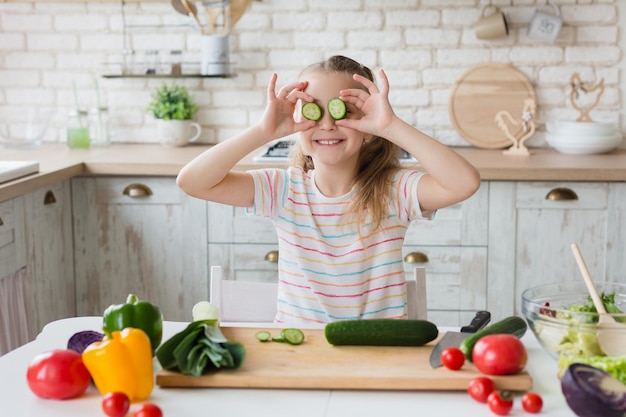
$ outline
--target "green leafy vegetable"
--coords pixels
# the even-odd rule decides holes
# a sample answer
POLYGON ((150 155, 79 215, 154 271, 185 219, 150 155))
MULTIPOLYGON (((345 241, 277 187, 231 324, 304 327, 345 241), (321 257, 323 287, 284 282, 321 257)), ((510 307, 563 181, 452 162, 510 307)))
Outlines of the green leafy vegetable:
MULTIPOLYGON (((562 373, 573 363, 580 363, 587 364, 606 371, 622 382, 626 384, 626 356, 614 357, 609 357, 602 351, 595 333, 596 329, 593 325, 598 321, 597 317, 590 317, 586 315, 576 313, 598 313, 590 297, 588 297, 583 305, 572 305, 567 308, 568 312, 562 317, 570 322, 570 330, 561 340, 557 349, 560 354, 559 359, 559 368, 562 373)), ((608 313, 619 314, 624 314, 615 304, 615 293, 606 294, 602 293, 600 297, 608 313)), ((617 321, 625 322, 626 317, 616 317, 617 321)))
MULTIPOLYGON (((623 312, 616 306, 615 301, 615 293, 606 294, 603 292, 600 296, 601 299, 607 312, 611 314, 622 314, 623 312)), ((572 312, 597 313, 596 309, 591 298, 592 297, 588 297, 583 305, 572 305, 568 307, 568 310, 572 312)), ((626 318, 618 317, 617 320, 622 322, 626 321, 626 318)), ((596 319, 594 322, 598 320, 596 319)))
POLYGON ((207 321, 196 321, 191 323, 182 331, 176 334, 162 344, 156 351, 156 356, 163 369, 177 369, 185 375, 199 376, 209 371, 224 368, 236 369, 241 366, 245 357, 245 348, 238 342, 227 340, 213 320, 207 321))
POLYGON ((608 372, 623 383, 626 384, 626 356, 612 357, 603 356, 581 357, 574 357, 561 355, 559 359, 559 369, 564 372, 572 363, 583 363, 608 372))

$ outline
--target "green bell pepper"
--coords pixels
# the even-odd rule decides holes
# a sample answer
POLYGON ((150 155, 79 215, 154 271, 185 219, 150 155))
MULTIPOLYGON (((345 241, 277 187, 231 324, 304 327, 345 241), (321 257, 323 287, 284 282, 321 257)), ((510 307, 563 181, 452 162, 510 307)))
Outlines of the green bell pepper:
POLYGON ((160 344, 162 339, 163 320, 161 311, 158 307, 146 301, 139 300, 137 296, 133 294, 129 294, 125 304, 110 305, 104 312, 103 319, 103 329, 106 334, 115 331, 120 331, 128 327, 141 329, 148 335, 153 353, 160 344))

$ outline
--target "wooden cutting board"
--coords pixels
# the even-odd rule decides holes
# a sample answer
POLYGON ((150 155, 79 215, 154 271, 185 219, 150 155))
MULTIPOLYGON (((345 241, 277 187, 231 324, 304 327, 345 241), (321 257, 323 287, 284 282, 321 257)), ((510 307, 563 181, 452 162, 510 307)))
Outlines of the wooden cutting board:
MULTIPOLYGON (((496 114, 501 111, 506 111, 516 119, 520 117, 524 110, 525 100, 529 98, 535 99, 535 92, 530 82, 524 74, 516 68, 507 64, 489 63, 475 66, 462 75, 456 83, 452 90, 449 105, 449 112, 452 123, 460 136, 476 147, 488 149, 494 149, 503 148, 512 144, 510 140, 498 126, 495 120, 496 114)), ((521 126, 510 133, 517 138, 521 132, 521 126)))
MULTIPOLYGON (((451 371, 443 367, 432 369, 428 361, 430 353, 436 341, 420 347, 331 346, 327 343, 322 330, 303 330, 307 339, 304 343, 296 346, 275 342, 260 342, 254 337, 259 328, 221 328, 228 339, 242 343, 247 351, 243 366, 236 370, 221 370, 198 377, 187 376, 177 372, 161 370, 157 373, 156 383, 162 387, 267 388, 294 389, 353 389, 376 390, 466 390, 470 380, 479 375, 474 366, 468 362, 461 371, 451 371)), ((516 391, 531 390, 533 380, 524 372, 516 375, 492 377, 498 389, 516 391)), ((280 329, 267 329, 274 335, 280 335, 280 329)))

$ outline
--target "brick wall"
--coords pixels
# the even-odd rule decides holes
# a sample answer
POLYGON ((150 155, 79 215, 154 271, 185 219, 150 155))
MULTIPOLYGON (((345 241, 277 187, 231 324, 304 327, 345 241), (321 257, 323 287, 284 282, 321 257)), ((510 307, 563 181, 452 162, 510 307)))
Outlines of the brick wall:
MULTIPOLYGON (((461 74, 474 65, 491 61, 513 64, 528 76, 537 94, 539 132, 527 143, 531 146, 544 146, 543 125, 547 120, 562 119, 574 120, 577 115, 569 100, 569 76, 576 71, 588 82, 604 78, 605 91, 599 106, 592 114, 595 120, 619 122, 623 132, 626 118, 621 104, 626 93, 624 47, 623 24, 626 4, 617 0, 556 0, 565 23, 557 41, 553 44, 530 39, 527 35, 527 24, 536 8, 543 0, 492 0, 505 12, 511 28, 510 36, 499 40, 481 41, 475 37, 472 27, 487 0, 265 0, 255 1, 231 33, 231 56, 236 74, 234 78, 186 78, 174 80, 190 88, 200 108, 196 118, 203 126, 202 142, 222 141, 260 118, 265 103, 265 87, 272 71, 278 72, 280 84, 293 80, 302 66, 337 53, 349 55, 374 69, 385 68, 391 81, 390 99, 401 117, 449 145, 468 146, 452 127, 447 108, 451 88, 461 74)), ((45 141, 65 141, 65 116, 73 106, 72 82, 76 83, 80 105, 86 108, 96 105, 95 80, 99 86, 101 101, 109 107, 115 130, 113 142, 156 142, 153 119, 144 112, 152 91, 168 79, 126 78, 103 78, 99 75, 119 72, 124 44, 135 50, 136 72, 142 72, 145 50, 159 50, 160 71, 167 72, 170 50, 183 50, 184 72, 197 72, 199 67, 199 34, 192 20, 175 12, 167 0, 153 2, 65 2, 0 2, 0 107, 52 106, 58 109, 45 141)), ((196 0, 197 5, 203 18, 201 0, 196 0)))

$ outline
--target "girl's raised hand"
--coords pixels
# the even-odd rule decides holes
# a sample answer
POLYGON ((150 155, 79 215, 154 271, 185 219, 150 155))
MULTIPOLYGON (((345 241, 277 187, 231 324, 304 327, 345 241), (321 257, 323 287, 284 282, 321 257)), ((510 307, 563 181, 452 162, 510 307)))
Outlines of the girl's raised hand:
POLYGON ((298 100, 307 101, 311 101, 314 99, 303 91, 309 83, 305 81, 302 81, 289 84, 282 87, 276 95, 276 87, 277 75, 275 72, 268 83, 267 96, 267 105, 262 119, 260 123, 261 128, 269 137, 276 138, 280 138, 301 131, 308 129, 314 126, 315 122, 307 120, 298 121, 294 120, 294 113, 298 100))
POLYGON ((382 69, 379 71, 380 87, 377 87, 373 82, 366 78, 357 74, 353 76, 354 80, 362 84, 368 90, 357 89, 348 89, 340 91, 340 98, 346 102, 351 104, 362 112, 362 118, 348 118, 336 121, 337 125, 346 127, 385 138, 385 131, 394 119, 395 115, 388 99, 389 85, 386 73, 382 69))

